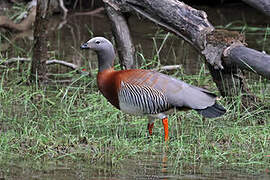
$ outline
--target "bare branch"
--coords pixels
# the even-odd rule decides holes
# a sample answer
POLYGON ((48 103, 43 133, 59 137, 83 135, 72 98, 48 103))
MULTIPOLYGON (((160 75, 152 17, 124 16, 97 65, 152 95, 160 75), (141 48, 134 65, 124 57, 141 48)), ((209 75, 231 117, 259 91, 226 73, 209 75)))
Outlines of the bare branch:
POLYGON ((179 69, 183 66, 181 65, 168 65, 166 66, 162 66, 154 69, 154 70, 158 71, 162 71, 165 70, 163 71, 170 70, 174 70, 179 69))
MULTIPOLYGON (((79 68, 79 66, 72 63, 67 62, 62 60, 52 59, 54 60, 48 60, 46 61, 46 65, 55 64, 60 64, 73 69, 75 70, 79 68)), ((6 65, 18 62, 31 62, 31 58, 25 58, 19 57, 17 58, 11 58, 7 60, 0 60, 0 64, 2 64, 6 65)))
POLYGON ((29 62, 31 62, 31 59, 29 58, 23 58, 19 57, 17 58, 11 58, 7 60, 3 60, 3 59, 0 60, 0 64, 2 64, 6 65, 18 62, 26 62, 24 61, 29 62))
POLYGON ((46 61, 46 65, 55 64, 59 64, 63 65, 67 67, 69 67, 75 70, 79 68, 78 66, 72 63, 66 62, 67 61, 52 59, 54 60, 48 60, 46 61))

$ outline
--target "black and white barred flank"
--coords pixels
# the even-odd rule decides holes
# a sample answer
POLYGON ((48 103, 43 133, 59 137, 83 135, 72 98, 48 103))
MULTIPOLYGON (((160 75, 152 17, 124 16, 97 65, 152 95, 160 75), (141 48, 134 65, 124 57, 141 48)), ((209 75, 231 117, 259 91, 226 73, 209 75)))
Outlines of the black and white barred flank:
POLYGON ((135 107, 139 109, 140 112, 144 114, 155 114, 166 111, 170 109, 170 105, 167 100, 166 96, 160 91, 149 86, 137 85, 133 85, 128 83, 122 82, 121 83, 121 87, 118 95, 119 99, 122 103, 130 105, 135 107))

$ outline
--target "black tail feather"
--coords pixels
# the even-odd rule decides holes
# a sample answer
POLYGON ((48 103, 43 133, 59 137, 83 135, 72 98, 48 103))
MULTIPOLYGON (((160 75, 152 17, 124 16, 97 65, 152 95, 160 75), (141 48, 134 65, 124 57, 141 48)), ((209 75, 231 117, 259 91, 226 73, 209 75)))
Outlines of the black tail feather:
POLYGON ((226 109, 222 106, 216 103, 215 104, 211 106, 204 109, 195 109, 198 113, 207 118, 213 118, 221 116, 226 112, 226 109))

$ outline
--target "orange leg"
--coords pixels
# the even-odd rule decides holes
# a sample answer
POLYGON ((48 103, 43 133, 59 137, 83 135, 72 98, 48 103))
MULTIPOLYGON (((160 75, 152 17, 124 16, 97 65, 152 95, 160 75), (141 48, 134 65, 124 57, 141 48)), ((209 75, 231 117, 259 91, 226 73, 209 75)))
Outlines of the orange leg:
POLYGON ((168 139, 169 132, 168 127, 168 118, 166 117, 162 119, 162 121, 164 129, 164 133, 165 143, 168 139))
POLYGON ((154 123, 148 123, 148 129, 150 137, 152 134, 152 130, 154 126, 154 123))

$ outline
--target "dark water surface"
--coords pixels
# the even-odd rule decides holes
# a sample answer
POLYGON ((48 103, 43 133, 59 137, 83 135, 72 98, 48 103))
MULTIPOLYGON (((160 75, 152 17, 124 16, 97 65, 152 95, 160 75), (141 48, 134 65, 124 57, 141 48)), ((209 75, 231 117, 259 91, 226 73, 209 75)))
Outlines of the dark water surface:
MULTIPOLYGON (((270 176, 265 173, 252 176, 237 171, 221 169, 212 169, 209 167, 196 167, 196 165, 185 165, 179 164, 178 168, 171 165, 174 163, 167 160, 166 153, 162 152, 159 154, 143 154, 137 159, 130 159, 124 162, 118 167, 113 166, 109 161, 92 164, 88 162, 68 163, 53 164, 44 170, 38 170, 29 169, 22 163, 8 164, 8 168, 0 168, 0 179, 103 179, 201 179, 270 179, 270 176), (202 172, 201 169, 207 169, 202 172)), ((52 59, 58 59, 65 60, 84 67, 89 70, 97 68, 97 61, 87 62, 86 60, 97 58, 93 52, 82 52, 79 48, 82 43, 87 41, 91 35, 98 36, 105 36, 111 40, 113 39, 111 33, 110 24, 104 12, 88 16, 73 15, 69 16, 66 22, 62 22, 61 17, 55 17, 49 23, 50 30, 49 34, 50 48, 50 54, 52 59)), ((261 14, 257 11, 244 5, 232 5, 221 7, 194 7, 203 10, 207 12, 209 20, 214 26, 222 27, 226 26, 245 32, 247 42, 251 48, 268 51, 270 43, 263 39, 269 35, 266 32, 268 26, 269 18, 261 14), (238 28, 246 24, 245 29, 238 28), (262 28, 255 31, 254 28, 262 28)), ((197 74, 203 64, 201 58, 195 50, 182 40, 170 34, 159 55, 160 64, 165 65, 182 64, 184 73, 189 74, 197 74)), ((137 51, 143 55, 145 59, 152 59, 158 50, 167 34, 167 33, 154 24, 138 16, 132 15, 129 20, 131 28, 131 32, 137 51), (154 46, 156 42, 157 48, 154 46)), ((16 43, 16 47, 23 50, 27 55, 30 52, 32 44, 32 32, 30 31, 13 39, 13 43, 16 43)), ((56 68, 55 67, 49 70, 58 73, 67 71, 67 69, 62 67, 56 68)), ((12 49, 7 51, 6 56, 11 57, 16 57, 16 50, 12 49)), ((143 64, 144 60, 139 54, 137 57, 138 64, 143 64)), ((1 49, 5 49, 5 45, 1 44, 1 49)))

